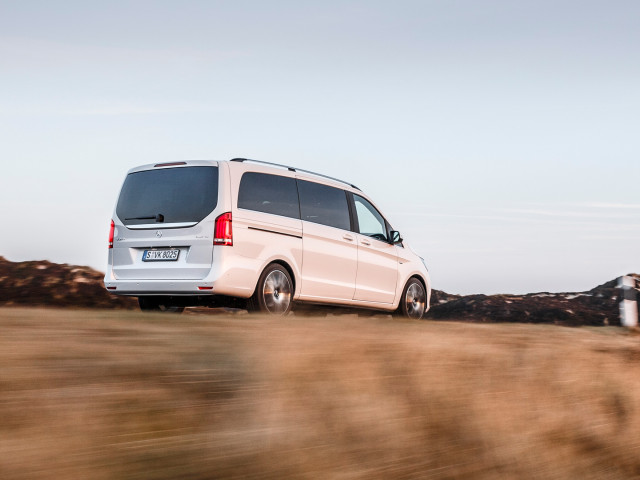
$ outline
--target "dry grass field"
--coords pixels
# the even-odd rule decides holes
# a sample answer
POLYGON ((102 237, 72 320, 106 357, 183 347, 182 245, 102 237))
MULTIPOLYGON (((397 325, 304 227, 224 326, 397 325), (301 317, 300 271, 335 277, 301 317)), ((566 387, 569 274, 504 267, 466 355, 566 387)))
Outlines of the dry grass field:
POLYGON ((279 478, 342 479, 400 478, 467 479, 627 478, 640 476, 640 337, 615 327, 583 328, 513 324, 476 324, 427 321, 415 322, 383 317, 362 318, 350 316, 266 318, 246 315, 169 315, 116 311, 89 311, 0 308, 0 479, 156 479, 279 478))

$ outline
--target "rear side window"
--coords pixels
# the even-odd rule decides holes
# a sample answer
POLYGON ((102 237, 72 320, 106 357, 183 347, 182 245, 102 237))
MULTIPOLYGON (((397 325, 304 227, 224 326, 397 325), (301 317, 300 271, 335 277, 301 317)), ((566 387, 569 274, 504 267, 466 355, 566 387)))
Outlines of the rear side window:
POLYGON ((116 209, 116 213, 124 225, 136 225, 160 222, 169 223, 200 222, 215 209, 218 199, 218 167, 206 166, 191 167, 169 168, 130 173, 126 178, 120 194, 116 209))
POLYGON ((340 189, 316 183, 302 180, 298 180, 298 187, 300 199, 300 207, 302 220, 325 225, 346 230, 350 230, 350 221, 348 205, 345 191, 340 189))
POLYGON ((296 182, 294 178, 266 174, 254 172, 245 172, 242 177, 239 188, 238 199, 238 208, 256 211, 299 219, 300 215, 296 182))

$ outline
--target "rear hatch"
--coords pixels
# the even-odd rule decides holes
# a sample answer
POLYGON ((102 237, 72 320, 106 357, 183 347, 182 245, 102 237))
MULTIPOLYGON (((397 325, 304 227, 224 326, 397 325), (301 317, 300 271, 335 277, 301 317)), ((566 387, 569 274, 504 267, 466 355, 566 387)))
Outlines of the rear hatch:
POLYGON ((214 223, 215 219, 213 213, 218 203, 219 168, 214 165, 200 165, 194 166, 181 162, 176 166, 163 166, 129 173, 125 180, 116 207, 113 258, 113 272, 117 279, 165 280, 170 279, 203 279, 209 272, 212 265, 214 223))

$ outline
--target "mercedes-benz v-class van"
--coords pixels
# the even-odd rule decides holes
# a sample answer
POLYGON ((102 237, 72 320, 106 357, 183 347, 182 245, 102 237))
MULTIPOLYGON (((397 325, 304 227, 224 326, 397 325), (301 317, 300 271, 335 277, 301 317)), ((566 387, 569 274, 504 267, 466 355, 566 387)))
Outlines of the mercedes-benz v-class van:
POLYGON ((354 185, 337 179, 287 166, 238 158, 230 161, 185 161, 145 165, 130 169, 122 186, 111 224, 107 270, 104 281, 106 289, 113 294, 137 297, 142 310, 181 311, 187 306, 234 306, 271 314, 286 315, 295 303, 324 304, 361 307, 399 313, 418 320, 429 308, 431 290, 429 275, 423 259, 411 250, 371 200, 354 185))

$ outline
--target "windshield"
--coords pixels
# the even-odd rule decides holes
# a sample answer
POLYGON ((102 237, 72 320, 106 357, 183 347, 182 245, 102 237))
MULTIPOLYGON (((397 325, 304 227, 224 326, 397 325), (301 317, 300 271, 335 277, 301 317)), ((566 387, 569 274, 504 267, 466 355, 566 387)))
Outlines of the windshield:
POLYGON ((116 210, 117 215, 125 225, 134 225, 155 223, 159 224, 168 223, 199 222, 212 212, 217 205, 218 189, 218 167, 208 166, 185 167, 150 170, 132 173, 127 176, 121 191, 116 210))

